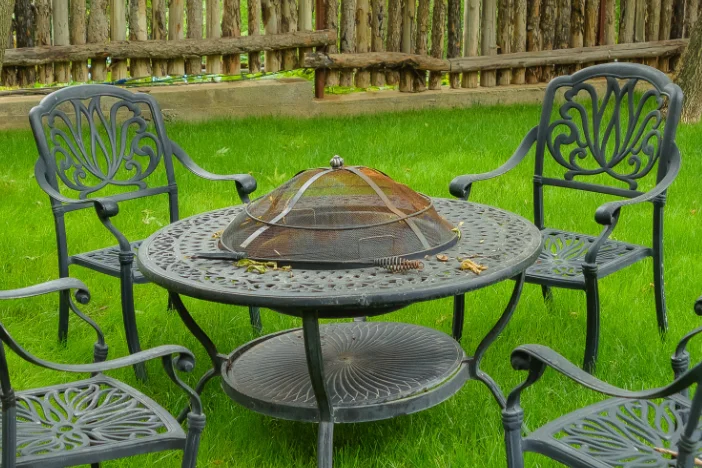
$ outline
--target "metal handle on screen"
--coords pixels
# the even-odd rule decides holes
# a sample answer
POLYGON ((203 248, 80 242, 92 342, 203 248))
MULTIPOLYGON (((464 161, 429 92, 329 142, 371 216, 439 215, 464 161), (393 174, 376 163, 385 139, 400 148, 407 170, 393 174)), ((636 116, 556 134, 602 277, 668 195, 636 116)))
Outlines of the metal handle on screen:
POLYGON ((205 252, 201 253, 197 253, 191 256, 191 258, 196 259, 203 259, 222 260, 237 261, 248 257, 245 252, 205 252))

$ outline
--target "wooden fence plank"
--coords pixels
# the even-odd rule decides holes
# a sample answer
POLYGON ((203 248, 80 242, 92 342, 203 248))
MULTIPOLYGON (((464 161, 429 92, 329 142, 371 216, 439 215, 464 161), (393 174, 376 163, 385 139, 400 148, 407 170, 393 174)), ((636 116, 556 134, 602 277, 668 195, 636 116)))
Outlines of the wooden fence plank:
MULTIPOLYGON (((372 0, 371 5, 371 50, 374 52, 381 52, 385 51, 385 28, 386 24, 385 7, 385 0, 372 0)), ((379 87, 385 85, 385 74, 376 70, 371 70, 371 85, 379 87)))
MULTIPOLYGON (((666 40, 670 39, 671 35, 673 0, 663 0, 661 6, 661 15, 659 36, 659 40, 666 40)), ((669 61, 666 57, 659 59, 659 69, 664 72, 669 72, 669 61)))
POLYGON ((699 4, 699 0, 688 0, 685 10, 684 36, 689 38, 693 28, 698 18, 699 4))
MULTIPOLYGON (((353 53, 356 47, 355 32, 355 0, 341 0, 341 24, 340 49, 342 53, 353 53)), ((347 87, 353 86, 353 70, 342 70, 340 74, 340 85, 347 87)))
MULTIPOLYGON (((51 46, 51 0, 35 0, 36 14, 36 46, 51 46)), ((53 83, 54 76, 53 64, 44 64, 37 67, 37 78, 40 83, 50 84, 53 83)))
MULTIPOLYGON (((130 0, 130 9, 129 16, 130 20, 129 29, 129 36, 130 40, 140 41, 144 41, 148 40, 148 34, 146 20, 146 0, 130 0)), ((130 59, 130 74, 132 78, 139 78, 151 76, 150 64, 150 60, 146 59, 130 59)), ((71 0, 72 3, 76 0, 71 0)))
MULTIPOLYGON (((31 0, 15 0, 14 9, 14 20, 16 31, 16 44, 18 48, 27 47, 32 47, 35 45, 34 38, 35 34, 34 27, 34 6, 31 0)), ((19 68, 19 86, 24 87, 33 86, 36 80, 35 66, 32 66, 19 68)))
MULTIPOLYGON (((267 35, 275 35, 278 31, 278 21, 277 12, 275 7, 274 0, 262 0, 261 4, 262 10, 262 15, 265 33, 267 35)), ((268 50, 265 54, 265 71, 268 73, 276 72, 280 70, 280 55, 278 51, 274 50, 268 50)))
MULTIPOLYGON (((556 0, 543 0, 542 7, 540 27, 542 34, 542 50, 546 51, 554 49, 555 35, 556 5, 556 0)), ((542 67, 541 74, 541 80, 545 82, 549 82, 553 76, 553 67, 549 65, 542 67)))
MULTIPOLYGON (((671 26, 671 33, 670 35, 671 39, 675 39, 682 38, 684 34, 684 22, 685 0, 673 0, 673 10, 671 26)), ((679 56, 669 57, 669 69, 672 71, 676 69, 679 61, 679 56)))
POLYGON ((634 41, 635 19, 636 8, 635 7, 635 0, 620 0, 620 13, 619 36, 619 43, 629 43, 634 41))
MULTIPOLYGON (((483 0, 481 32, 481 52, 483 56, 497 55, 496 35, 495 31, 496 9, 496 0, 483 0)), ((481 73, 481 86, 486 87, 491 87, 496 85, 496 73, 491 71, 481 73)))
MULTIPOLYGON (((370 13, 370 0, 356 0, 356 51, 358 53, 368 53, 370 50, 371 36, 370 13)), ((368 88, 370 85, 370 70, 357 70, 355 76, 355 86, 358 88, 368 88)))
MULTIPOLYGON (((462 27, 462 18, 460 13, 461 5, 461 0, 448 0, 448 6, 447 15, 448 19, 447 28, 447 34, 448 38, 447 47, 447 58, 461 57, 462 27)), ((454 73, 449 75, 449 83, 451 88, 455 89, 461 87, 461 79, 459 74, 454 73)), ((486 2, 493 2, 496 0, 486 0, 486 2)))
MULTIPOLYGON (((152 40, 167 40, 166 15, 166 4, 165 0, 152 0, 152 40)), ((152 60, 152 69, 153 75, 157 77, 166 76, 168 72, 168 62, 163 60, 152 60)), ((98 0, 102 2, 106 0, 98 0)))
POLYGON ((645 26, 646 4, 645 0, 635 0, 635 16, 634 39, 635 42, 645 42, 645 26))
MULTIPOLYGON (((85 0, 71 0, 70 5, 70 38, 71 44, 81 45, 86 43, 86 4, 85 0)), ((88 82, 88 69, 86 61, 76 61, 72 63, 72 80, 76 82, 88 82)))
MULTIPOLYGON (((503 54, 507 54, 511 53, 513 1, 511 0, 500 0, 499 5, 498 12, 497 31, 498 29, 497 39, 498 53, 503 54)), ((497 82, 500 86, 509 85, 511 82, 511 69, 505 69, 497 72, 497 82)))
MULTIPOLYGON (((312 12, 312 0, 298 0, 298 18, 297 30, 304 31, 308 31, 313 29, 312 20, 313 17, 312 12)), ((299 61, 301 63, 307 53, 311 53, 314 51, 309 48, 299 49, 299 61)), ((332 11, 338 13, 338 1, 336 1, 337 7, 328 4, 332 2, 327 0, 326 11, 332 11)), ((333 26, 327 26, 327 29, 336 29, 338 21, 337 19, 332 19, 333 26)), ((330 13, 326 13, 326 24, 329 24, 330 17, 330 13)))
MULTIPOLYGON (((222 37, 237 37, 241 36, 241 27, 240 0, 224 0, 223 6, 222 29, 222 37)), ((227 75, 238 75, 241 71, 241 59, 240 54, 229 54, 223 56, 223 73, 227 75)))
MULTIPOLYGON (((203 4, 202 0, 186 0, 186 16, 187 30, 186 39, 203 39, 203 4)), ((193 57, 184 61, 184 70, 187 75, 202 75, 202 57, 193 57)))
MULTIPOLYGON (((661 2, 661 0, 648 0, 647 11, 646 40, 648 42, 659 40, 660 32, 661 2)), ((657 67, 658 61, 656 57, 654 57, 646 61, 646 64, 653 67, 657 67)))
MULTIPOLYGON (((554 49, 568 49, 570 46, 571 33, 570 29, 571 23, 571 0, 557 0, 558 12, 555 27, 554 49)), ((556 75, 568 75, 571 71, 571 67, 567 66, 561 66, 556 68, 556 75)))
MULTIPOLYGON (((400 52, 401 48, 402 15, 401 0, 390 0, 388 3, 388 21, 386 45, 386 50, 392 52, 400 52)), ((399 81, 399 73, 395 71, 390 71, 386 73, 386 83, 389 85, 398 85, 399 81)))
MULTIPOLYGON (((415 53, 421 55, 429 55, 428 42, 429 25, 430 13, 430 0, 418 0, 415 53)), ((420 92, 426 90, 427 84, 427 77, 425 71, 416 71, 414 78, 414 88, 415 92, 420 92)))
MULTIPOLYGON (((248 36, 256 36, 260 35, 261 2, 260 0, 247 0, 247 15, 248 19, 247 23, 248 31, 248 36)), ((248 67, 249 73, 259 73, 261 70, 260 51, 253 51, 248 54, 248 67)))
MULTIPOLYGON (((281 10, 280 33, 287 33, 297 31, 298 18, 297 17, 298 12, 297 7, 296 0, 281 0, 281 10)), ((293 49, 288 49, 281 52, 281 66, 283 70, 291 70, 297 67, 297 50, 293 49)))
MULTIPOLYGON (((528 4, 527 14, 528 18, 527 35, 527 51, 530 52, 540 51, 542 46, 542 37, 540 25, 540 17, 542 0, 530 0, 528 4)), ((526 82, 530 84, 535 84, 540 81, 541 69, 540 67, 531 67, 526 70, 526 82)))
MULTIPOLYGON (((572 0, 571 5, 571 16, 570 21, 571 25, 570 38, 570 46, 576 48, 584 47, 584 24, 585 4, 585 0, 572 0)), ((575 66, 573 71, 579 70, 579 66, 575 66)))
MULTIPOLYGON (((110 37, 111 41, 124 41, 126 38, 126 6, 124 0, 110 0, 110 37)), ((116 59, 111 62, 111 76, 113 81, 121 80, 127 78, 127 63, 126 58, 122 59, 116 59)), ((182 0, 173 0, 177 2, 182 0)))
MULTIPOLYGON (((325 10, 326 16, 326 23, 327 29, 338 31, 338 25, 339 21, 338 17, 339 11, 339 0, 326 0, 325 10)), ((335 70, 333 71, 327 71, 325 78, 326 80, 326 86, 332 87, 339 85, 339 72, 335 70)), ((338 48, 337 41, 335 41, 327 47, 328 53, 338 53, 338 48)), ((313 51, 310 49, 300 49, 306 51, 305 55, 313 51)), ((300 58, 301 64, 304 60, 304 54, 300 58)))
MULTIPOLYGON (((414 54, 414 49, 413 37, 415 32, 416 4, 413 0, 405 0, 402 6, 402 34, 401 51, 406 54, 414 54)), ((399 90, 402 92, 413 92, 413 71, 407 67, 400 71, 400 79, 399 90)))
MULTIPOLYGON (((53 6, 52 10, 53 18, 54 46, 66 46, 70 44, 69 31, 69 4, 68 0, 53 0, 53 6)), ((70 74, 69 63, 62 62, 54 64, 54 78, 56 82, 62 83, 66 83, 70 81, 70 74)))
MULTIPOLYGON (((435 0, 433 13, 432 24, 431 51, 431 57, 439 59, 443 58, 446 18, 447 0, 435 0)), ((434 90, 441 90, 443 73, 432 71, 429 78, 429 89, 434 90)))
MULTIPOLYGON (((527 17, 527 0, 515 0, 514 4, 513 23, 513 35, 512 52, 517 53, 526 51, 527 17)), ((524 84, 526 80, 525 75, 527 69, 521 68, 512 70, 512 84, 524 84)))
MULTIPOLYGON (((205 9, 206 7, 206 37, 209 39, 216 39, 221 37, 220 8, 219 0, 206 0, 205 9)), ((212 55, 206 57, 206 72, 209 74, 221 74, 222 70, 221 63, 221 55, 212 55)))
MULTIPOLYGON (((168 39, 173 42, 174 47, 176 43, 174 42, 183 40, 183 27, 184 5, 183 0, 170 0, 169 7, 169 22, 168 39)), ((182 76, 185 72, 184 65, 184 60, 179 57, 169 60, 168 65, 168 75, 182 76)), ((111 0, 113 2, 120 0, 111 0)))
POLYGON ((604 35, 604 42, 600 45, 610 45, 615 44, 616 40, 616 21, 615 4, 615 0, 604 0, 605 8, 604 35))

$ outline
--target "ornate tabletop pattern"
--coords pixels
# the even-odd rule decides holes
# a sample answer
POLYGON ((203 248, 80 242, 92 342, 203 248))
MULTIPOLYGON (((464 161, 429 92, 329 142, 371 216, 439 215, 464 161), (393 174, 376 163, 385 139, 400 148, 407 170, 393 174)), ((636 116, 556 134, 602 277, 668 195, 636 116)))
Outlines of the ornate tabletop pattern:
POLYGON ((443 253, 449 257, 449 262, 441 262, 434 256, 423 259, 424 270, 399 273, 390 272, 378 267, 342 270, 270 270, 263 273, 251 273, 229 261, 189 258, 196 253, 219 251, 217 236, 244 207, 240 205, 197 215, 166 226, 144 241, 138 253, 139 268, 148 279, 176 293, 233 304, 266 306, 312 304, 323 306, 367 306, 380 303, 389 305, 395 302, 399 305, 411 302, 455 295, 507 279, 522 271, 536 259, 541 249, 541 234, 535 226, 523 218, 496 208, 457 200, 433 199, 438 212, 453 225, 460 226, 461 238, 457 244, 443 253), (487 267, 480 275, 460 270, 457 258, 468 258, 487 267))

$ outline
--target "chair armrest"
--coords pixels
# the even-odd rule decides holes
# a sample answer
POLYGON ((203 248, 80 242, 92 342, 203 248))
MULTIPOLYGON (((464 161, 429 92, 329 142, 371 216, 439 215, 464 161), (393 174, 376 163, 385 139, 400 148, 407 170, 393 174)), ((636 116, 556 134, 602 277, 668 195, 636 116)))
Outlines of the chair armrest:
POLYGON ((479 181, 486 180, 502 175, 517 166, 520 161, 528 154, 531 148, 536 141, 538 127, 534 127, 528 133, 512 156, 503 165, 496 169, 487 173, 463 175, 455 177, 451 182, 449 188, 450 193, 455 197, 467 200, 470 194, 472 184, 479 181))
POLYGON ((257 186, 257 182, 251 175, 247 174, 218 175, 209 172, 197 165, 181 147, 171 140, 171 146, 173 154, 180 162, 184 167, 194 174, 204 179, 216 181, 234 181, 236 184, 236 189, 243 203, 248 203, 250 194, 256 190, 257 186))
POLYGON ((596 210, 595 219, 599 224, 606 225, 612 224, 615 220, 617 213, 623 206, 632 205, 653 200, 657 197, 662 196, 672 183, 676 177, 680 169, 681 159, 679 149, 675 145, 667 174, 653 189, 637 197, 626 200, 610 202, 603 204, 596 210))
POLYGON ((75 295, 78 302, 82 304, 88 303, 90 299, 90 294, 86 285, 78 279, 72 278, 63 278, 23 288, 11 290, 6 290, 0 291, 0 300, 7 299, 19 299, 33 297, 66 290, 76 289, 75 295))
MULTIPOLYGON (((686 371, 689 366, 689 354, 686 349, 688 342, 696 336, 702 333, 702 326, 696 329, 691 331, 681 338, 677 345, 674 353, 671 359, 673 370, 676 378, 686 371)), ((695 303, 694 310, 697 315, 702 316, 702 296, 697 299, 695 303)))
POLYGON ((521 391, 536 382, 543 373, 546 367, 550 367, 579 384, 590 389, 609 396, 633 399, 654 399, 667 397, 679 393, 699 381, 702 376, 702 363, 694 367, 666 386, 642 391, 631 391, 617 387, 600 380, 589 374, 556 352, 545 346, 532 344, 520 346, 513 351, 511 357, 511 364, 515 370, 529 370, 527 381, 514 389, 508 397, 507 406, 513 408, 519 405, 521 391))

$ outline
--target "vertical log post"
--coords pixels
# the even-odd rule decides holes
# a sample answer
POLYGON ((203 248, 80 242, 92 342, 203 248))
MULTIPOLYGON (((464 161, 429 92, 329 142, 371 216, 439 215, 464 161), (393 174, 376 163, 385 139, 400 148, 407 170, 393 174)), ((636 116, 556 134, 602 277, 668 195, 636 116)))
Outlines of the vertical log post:
MULTIPOLYGON (((461 0, 448 0, 448 9, 447 13, 448 19, 447 34, 448 38, 447 45, 447 58, 461 57, 462 23, 462 18, 460 13, 461 5, 461 0)), ((449 73, 449 84, 452 89, 461 88, 461 82, 460 73, 449 73)), ((496 0, 486 0, 494 2, 496 0)))
MULTIPOLYGON (((265 34, 270 35, 277 34, 278 30, 278 20, 274 0, 262 0, 261 4, 262 8, 262 15, 264 26, 265 34)), ((264 64, 266 73, 272 73, 280 71, 280 59, 278 51, 266 51, 265 54, 265 64, 264 64)))
POLYGON ((646 0, 635 0, 635 14, 634 37, 634 42, 645 42, 645 31, 646 0))
MULTIPOLYGON (((537 51, 541 50, 542 44, 542 36, 540 26, 540 19, 542 0, 529 0, 527 7, 528 24, 527 29, 527 51, 537 51)), ((526 82, 530 84, 535 84, 539 82, 541 73, 541 67, 531 67, 526 70, 526 82)))
MULTIPOLYGON (((507 54, 511 53, 512 32, 512 20, 513 0, 500 0, 498 11, 498 31, 497 42, 499 54, 507 54)), ((502 69, 497 71, 497 81, 500 86, 510 85, 511 81, 512 69, 502 69)))
MULTIPOLYGON (((402 33, 401 52, 408 54, 414 53, 412 40, 415 31, 416 3, 414 0, 405 0, 402 6, 402 33)), ((399 90, 402 92, 413 92, 414 70, 406 68, 400 71, 400 81, 399 90)))
MULTIPOLYGON (((497 55, 496 32, 496 0, 483 0, 482 17, 482 31, 481 51, 483 56, 497 55)), ((481 71, 481 86, 486 87, 492 87, 496 85, 496 71, 481 71)))
MULTIPOLYGON (((301 31, 307 31, 312 30, 312 0, 299 0, 298 5, 298 18, 297 29, 301 31)), ((310 53, 314 50, 311 48, 301 48, 299 51, 299 57, 300 63, 302 63, 306 54, 310 53)), ((337 10, 333 5, 329 5, 330 1, 327 0, 326 11, 337 10)), ((328 12, 325 21, 326 24, 330 24, 330 18, 328 12)), ((337 20, 335 18, 332 25, 335 25, 329 29, 336 29, 337 20)), ((338 4, 338 0, 334 1, 338 4)))
MULTIPOLYGON (((51 0, 35 0, 36 14, 36 46, 51 46, 51 0)), ((37 67, 38 73, 37 78, 40 83, 50 84, 53 83, 54 76, 53 63, 48 63, 37 67)))
MULTIPOLYGON (((418 0, 417 21, 415 53, 419 55, 429 55, 428 44, 429 23, 430 13, 430 0, 418 0)), ((427 84, 427 73, 422 70, 415 70, 414 91, 419 92, 426 90, 427 84)))
MULTIPOLYGON (((315 28, 318 30, 326 29, 328 25, 326 21, 327 16, 325 0, 316 0, 315 5, 316 12, 315 19, 315 28)), ((315 72, 315 97, 318 99, 323 99, 325 94, 326 70, 322 69, 317 69, 315 72)), ((326 52, 326 47, 317 47, 316 52, 326 52)))
MULTIPOLYGON (((368 53, 370 50, 371 35, 370 14, 370 0, 357 0, 356 3, 356 53, 368 53)), ((370 71, 360 69, 356 71, 355 80, 355 87, 364 89, 370 87, 370 71)))
MULTIPOLYGON (((166 14, 166 4, 165 0, 152 0, 152 38, 155 40, 167 40, 166 14)), ((168 60, 152 60, 152 72, 155 77, 167 76, 168 71, 168 60)), ((106 0, 97 0, 101 2, 106 0)), ((93 65, 95 62, 93 59, 93 65)))
MULTIPOLYGON (((203 4, 202 0, 186 0, 186 7, 187 39, 203 39, 203 4)), ((186 58, 184 64, 184 72, 188 75, 202 75, 202 57, 186 58)))
MULTIPOLYGON (((297 6, 295 0, 281 0, 281 12, 280 33, 284 33, 295 32, 297 29, 297 6)), ((297 67, 297 49, 286 49, 281 52, 281 65, 283 70, 291 70, 297 67)))
MULTIPOLYGON (((255 36, 260 35, 261 0, 247 0, 248 34, 250 36, 255 36)), ((248 54, 248 70, 250 74, 259 73, 261 69, 260 52, 256 51, 248 54)))
POLYGON ((634 38, 635 22, 636 18, 635 13, 636 13, 635 0, 620 0, 620 13, 619 36, 619 43, 630 43, 634 42, 634 38))
MULTIPOLYGON (((435 0, 433 13, 432 24, 431 51, 431 56, 435 58, 443 58, 446 17, 446 0, 435 0)), ((440 90, 441 88, 443 74, 440 72, 431 72, 429 79, 429 89, 434 90, 440 90)))
MULTIPOLYGON (((69 32, 69 4, 68 0, 53 0, 53 6, 52 11, 53 17, 54 39, 54 45, 70 45, 69 32)), ((54 64, 54 77, 56 82, 63 83, 68 83, 70 80, 70 71, 68 62, 58 62, 54 64)))
MULTIPOLYGON (((383 52, 385 49, 384 41, 385 35, 385 0, 372 0, 371 5, 371 28, 372 32, 371 45, 371 50, 374 52, 383 52)), ((375 69, 371 71, 371 84, 376 87, 385 86, 385 74, 379 70, 375 69)))
MULTIPOLYGON (((70 5, 71 9, 70 28, 70 36, 71 44, 78 45, 82 45, 86 43, 86 4, 85 0, 71 0, 70 5)), ((87 61, 74 61, 72 64, 72 81, 84 83, 88 81, 88 72, 87 61)))
MULTIPOLYGON (((673 0, 673 10, 671 26, 671 39, 678 39, 683 37, 684 31, 685 0, 673 0)), ((678 56, 674 56, 669 58, 669 67, 670 71, 674 71, 678 65, 680 57, 678 56)))
MULTIPOLYGON (((338 31, 338 26, 339 0, 326 0, 326 21, 325 25, 330 29, 338 31)), ((325 70, 326 78, 326 86, 332 87, 339 85, 339 74, 338 70, 325 70)), ((338 47, 337 42, 328 46, 326 50, 330 53, 338 53, 338 47)), ((307 49, 301 49, 301 52, 307 49)), ((311 10, 310 12, 310 18, 311 16, 311 10)), ((300 0, 305 1, 307 0, 300 0)))
MULTIPOLYGON (((526 51, 527 15, 527 0, 514 0, 513 23, 513 35, 512 52, 517 53, 526 51)), ((512 69, 512 84, 525 84, 525 68, 512 69)))
MULTIPOLYGON (((670 39, 671 35, 673 0, 663 0, 661 6, 661 15, 659 36, 659 40, 666 40, 670 39)), ((663 57, 659 59, 659 69, 664 72, 669 72, 669 61, 668 57, 663 57)))
MULTIPOLYGON (((129 21, 129 39, 133 41, 144 41, 148 40, 148 36, 146 20, 147 19, 146 10, 146 0, 130 0, 129 21)), ((150 76, 150 59, 130 59, 130 73, 132 78, 140 78, 150 76)), ((76 0, 71 0, 72 3, 76 0)), ((75 71, 75 63, 74 68, 75 71)))
MULTIPOLYGON (((571 5, 571 29, 570 46, 574 48, 583 47, 584 43, 584 24, 585 0, 572 0, 571 5)), ((579 70, 582 66, 576 65, 573 70, 575 71, 579 70)))
MULTIPOLYGON (((34 47, 35 43, 34 38, 35 35, 34 6, 31 0, 15 0, 14 10, 15 18, 14 20, 16 29, 16 40, 18 48, 34 47)), ((35 66, 19 67, 19 86, 24 87, 33 86, 36 80, 35 66)))
MULTIPOLYGON (((241 36, 240 0, 224 0, 223 6, 222 29, 222 37, 237 37, 241 36)), ((241 71, 241 59, 239 54, 223 55, 223 73, 226 75, 238 75, 241 71)))
MULTIPOLYGON (((126 15, 125 0, 110 0, 110 35, 111 41, 122 41, 126 40, 126 15)), ((127 60, 114 60, 113 58, 111 65, 112 81, 122 80, 127 78, 127 60)))
MULTIPOLYGON (((340 39, 341 53, 354 53, 356 41, 355 39, 355 0, 341 0, 341 34, 340 39)), ((340 73, 340 85, 346 87, 353 86, 353 70, 342 70, 340 73)))
MULTIPOLYGON (((556 22, 555 43, 555 49, 568 49, 570 46, 571 30, 570 32, 571 18, 571 0, 558 0, 558 14, 556 22)), ((570 66, 566 65, 562 65, 557 67, 556 68, 556 75, 566 75, 570 73, 570 66)))
MULTIPOLYGON (((206 37, 209 39, 215 39, 221 37, 220 11, 219 0, 206 0, 206 37)), ((207 56, 206 61, 206 72, 209 74, 221 74, 222 70, 221 65, 221 55, 216 55, 214 56, 207 56)))
POLYGON ((604 26, 604 41, 602 45, 612 45, 616 43, 616 21, 615 4, 615 0, 603 0, 605 5, 604 26))
MULTIPOLYGON (((646 40, 650 42, 659 40, 660 32, 661 2, 661 0, 648 0, 647 11, 646 40)), ((645 61, 646 64, 653 67, 657 67, 658 63, 658 57, 652 57, 645 61)))
POLYGON ((691 34, 693 28, 698 18, 699 6, 699 0, 688 0, 685 12, 684 37, 689 38, 691 34))
MULTIPOLYGON (((477 56, 479 51, 480 29, 480 24, 481 20, 480 13, 480 0, 465 0, 464 7, 464 57, 470 57, 477 56)), ((462 79, 462 88, 474 88, 478 86, 478 72, 464 72, 462 79)))
MULTIPOLYGON (((168 40, 182 40, 184 32, 183 30, 184 0, 170 0, 169 7, 169 21, 168 40)), ((174 76, 181 76, 185 73, 183 57, 181 58, 168 60, 168 74, 174 76)), ((114 3, 120 0, 110 0, 114 3)))
MULTIPOLYGON (((17 67, 10 67, 6 66, 2 68, 2 82, 4 86, 10 87, 14 87, 18 85, 18 71, 17 67)), ((9 36, 6 38, 7 42, 7 49, 15 48, 14 40, 14 36, 15 30, 14 21, 10 20, 10 25, 9 36)), ((14 8, 11 6, 7 9, 9 10, 8 14, 12 16, 14 8)))
MULTIPOLYGON (((401 9, 402 0, 390 0, 388 3, 388 23, 386 45, 386 50, 390 52, 400 52, 401 48, 402 24, 402 7, 401 9)), ((396 71, 388 71, 386 74, 386 84, 394 86, 399 84, 399 73, 396 71)), ((342 29, 343 27, 343 10, 342 12, 342 29)), ((345 1, 349 0, 342 0, 342 6, 345 1)))
MULTIPOLYGON (((542 13, 540 25, 542 33, 542 50, 551 50, 554 48, 555 34, 556 4, 556 0, 543 0, 542 7, 542 13)), ((553 78, 553 66, 545 65, 547 66, 542 67, 541 76, 541 81, 548 82, 553 78)))
MULTIPOLYGON (((108 39, 109 33, 107 14, 107 0, 92 0, 91 5, 87 31, 87 38, 89 43, 106 43, 108 39)), ((106 59, 102 58, 93 58, 91 61, 90 74, 93 81, 101 82, 107 80, 106 59)))

